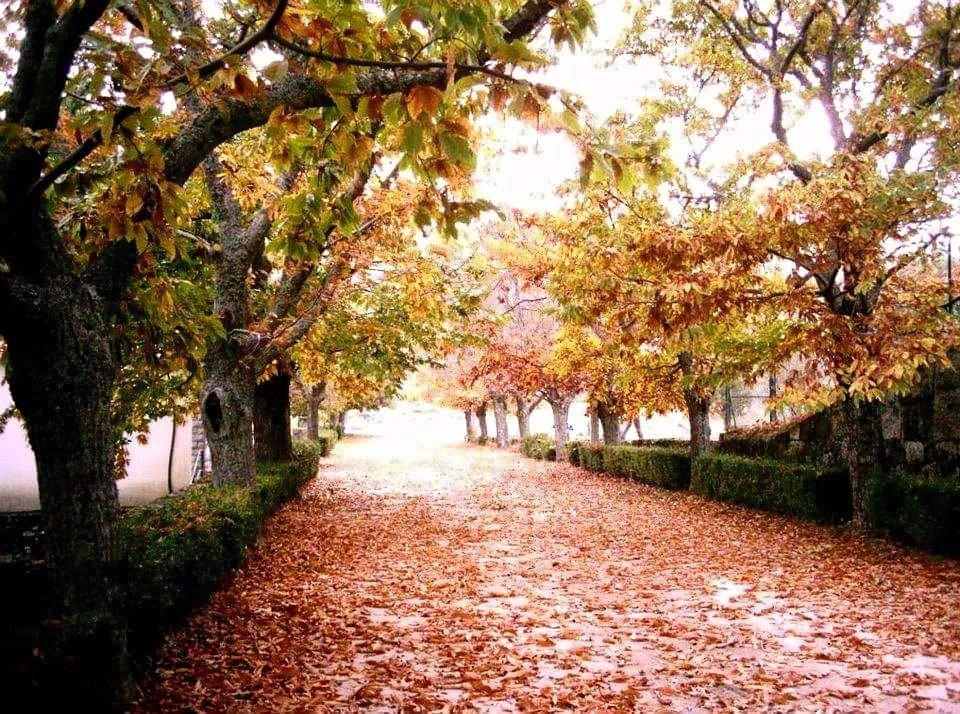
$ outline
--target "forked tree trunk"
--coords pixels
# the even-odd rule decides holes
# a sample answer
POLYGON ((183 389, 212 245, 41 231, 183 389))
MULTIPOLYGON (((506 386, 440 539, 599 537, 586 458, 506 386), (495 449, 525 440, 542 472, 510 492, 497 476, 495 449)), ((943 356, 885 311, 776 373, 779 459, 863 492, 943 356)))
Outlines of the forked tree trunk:
POLYGON ((476 432, 473 417, 473 413, 469 408, 463 411, 465 420, 466 434, 466 442, 473 442, 476 438, 476 432))
POLYGON ((570 405, 572 400, 568 399, 560 399, 558 400, 549 401, 553 413, 554 423, 554 430, 556 453, 556 461, 564 461, 567 457, 567 450, 566 446, 568 442, 569 432, 569 413, 570 405))
POLYGON ((616 445, 620 443, 620 429, 618 416, 605 402, 598 402, 596 409, 597 415, 602 428, 604 445, 616 445))
POLYGON ((307 402, 307 437, 311 440, 317 440, 319 437, 319 410, 325 395, 325 383, 321 383, 310 387, 306 394, 307 402))
POLYGON ((289 370, 282 369, 256 385, 254 411, 254 436, 256 460, 260 462, 270 462, 291 461, 293 457, 290 421, 290 393, 291 375, 289 370))
POLYGON ((249 485, 254 481, 253 410, 257 374, 244 358, 244 349, 239 339, 234 339, 236 330, 242 335, 250 326, 249 290, 247 280, 251 262, 249 246, 244 242, 244 231, 239 223, 241 211, 221 175, 222 168, 215 156, 210 155, 203 162, 204 174, 214 214, 219 226, 222 250, 217 267, 215 283, 214 312, 219 317, 228 336, 224 339, 215 339, 208 349, 206 364, 207 379, 201 391, 201 408, 207 441, 211 454, 211 471, 214 485, 234 484, 249 485))
POLYGON ((637 435, 637 440, 643 440, 642 424, 642 420, 640 416, 636 416, 633 420, 633 424, 637 435))
POLYGON ((503 448, 507 447, 509 442, 508 426, 507 421, 507 408, 506 399, 502 394, 498 394, 491 397, 494 409, 495 425, 495 436, 498 447, 503 448))
POLYGON ((838 423, 841 452, 849 471, 851 487, 852 524, 856 529, 865 530, 871 526, 868 501, 871 488, 876 481, 888 477, 881 418, 882 402, 854 403, 849 397, 838 405, 838 423))
POLYGON ((591 410, 589 416, 590 420, 589 425, 589 436, 591 444, 599 444, 600 440, 600 422, 595 408, 591 410))
POLYGON ((519 436, 522 439, 530 435, 529 421, 531 410, 530 406, 524 398, 520 396, 515 396, 519 436))
POLYGON ((56 280, 37 275, 35 315, 28 310, 0 316, 0 326, 7 341, 7 378, 15 404, 23 416, 36 464, 48 567, 53 587, 51 601, 54 626, 44 633, 50 640, 42 645, 53 668, 43 694, 55 700, 68 697, 71 707, 93 711, 121 711, 124 700, 132 691, 120 594, 117 590, 116 533, 118 509, 115 469, 117 434, 111 423, 111 401, 116 370, 108 340, 109 332, 98 299, 66 269, 56 280), (62 618, 66 612, 79 620, 62 618))
POLYGON ((477 407, 475 411, 479 427, 479 438, 484 441, 488 439, 488 428, 486 416, 486 403, 485 403, 477 407))

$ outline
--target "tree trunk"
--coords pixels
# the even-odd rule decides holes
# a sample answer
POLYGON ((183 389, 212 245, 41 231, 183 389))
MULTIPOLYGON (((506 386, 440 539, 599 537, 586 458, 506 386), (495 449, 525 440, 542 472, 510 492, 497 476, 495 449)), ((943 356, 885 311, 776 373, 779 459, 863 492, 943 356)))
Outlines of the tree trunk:
POLYGON ((311 386, 306 394, 307 402, 307 435, 308 439, 316 441, 319 437, 319 410, 325 395, 325 382, 320 384, 311 386))
POLYGON ((473 418, 473 413, 469 408, 463 411, 465 419, 466 433, 466 442, 473 442, 476 438, 476 433, 473 418))
POLYGON ((506 448, 509 443, 509 439, 507 419, 507 409, 506 398, 502 395, 498 394, 491 397, 494 408, 496 444, 501 448, 506 448))
POLYGON ((633 420, 633 424, 637 435, 638 440, 643 440, 642 424, 642 420, 640 416, 636 416, 633 420))
POLYGON ((684 398, 687 409, 690 428, 690 453, 693 458, 709 452, 711 447, 709 413, 711 401, 709 397, 701 396, 696 389, 684 389, 684 398))
MULTIPOLYGON (((771 399, 777 395, 778 391, 778 384, 776 374, 772 373, 769 376, 768 381, 769 395, 771 399)), ((778 419, 778 413, 776 409, 771 409, 770 414, 770 422, 776 422, 778 419)))
POLYGON ((874 481, 887 477, 887 468, 881 418, 882 402, 868 402, 857 404, 848 398, 839 404, 839 433, 841 453, 849 471, 851 487, 852 523, 855 529, 866 530, 872 525, 868 505, 869 492, 874 481))
POLYGON ((59 276, 39 275, 30 295, 36 301, 19 306, 16 312, 0 315, 0 329, 8 344, 6 376, 15 404, 22 415, 35 459, 47 558, 52 587, 52 626, 44 634, 50 641, 46 659, 56 668, 44 685, 44 695, 56 700, 69 697, 69 707, 94 711, 122 711, 125 699, 132 692, 123 609, 117 587, 116 534, 118 507, 115 477, 118 436, 111 419, 111 404, 116 368, 108 340, 110 331, 97 295, 66 269, 59 276))
POLYGON ((518 425, 518 429, 521 440, 530 435, 529 418, 532 410, 524 398, 520 396, 515 396, 518 425))
POLYGON ((337 416, 336 429, 338 438, 342 438, 346 433, 346 419, 348 410, 345 409, 339 412, 337 416))
POLYGON ((603 402, 599 402, 596 406, 596 413, 602 428, 604 445, 617 445, 621 443, 620 438, 620 428, 618 415, 603 402))
POLYGON ((549 401, 552 410, 554 419, 554 425, 556 453, 556 461, 564 461, 567 457, 567 452, 566 445, 568 441, 569 431, 569 412, 571 400, 567 399, 549 401))
POLYGON ((600 422, 595 407, 589 414, 590 423, 589 421, 589 436, 591 444, 600 444, 600 422))
MULTIPOLYGON (((690 429, 690 453, 692 458, 709 452, 711 447, 709 414, 712 397, 712 392, 691 384, 683 387, 683 395, 687 410, 690 429)), ((683 374, 687 377, 694 376, 693 355, 688 352, 682 352, 678 359, 683 374)))
POLYGON ((251 262, 249 246, 244 242, 244 232, 239 222, 242 212, 221 175, 222 168, 215 156, 210 155, 203 162, 204 175, 214 214, 219 226, 222 251, 216 267, 214 310, 228 336, 224 339, 215 339, 208 349, 206 364, 207 379, 201 393, 201 408, 207 440, 211 453, 211 471, 214 485, 234 484, 249 485, 254 479, 253 412, 257 372, 245 357, 243 344, 240 338, 250 328, 250 302, 247 278, 251 262))
POLYGON ((486 403, 485 403, 477 407, 475 411, 479 426, 479 436, 480 440, 485 441, 488 439, 488 428, 486 416, 486 403))
POLYGON ((256 461, 263 462, 291 461, 293 457, 290 421, 290 394, 291 372, 285 369, 279 369, 276 373, 256 385, 254 404, 254 437, 256 461))
POLYGON ((731 388, 727 385, 723 391, 723 408, 724 430, 725 432, 729 432, 733 426, 734 422, 734 413, 731 388))
POLYGON ((256 383, 252 369, 229 353, 234 349, 227 341, 218 341, 212 348, 207 359, 207 378, 201 392, 201 411, 207 444, 210 448, 212 480, 215 486, 230 484, 250 485, 254 478, 253 408, 256 383))

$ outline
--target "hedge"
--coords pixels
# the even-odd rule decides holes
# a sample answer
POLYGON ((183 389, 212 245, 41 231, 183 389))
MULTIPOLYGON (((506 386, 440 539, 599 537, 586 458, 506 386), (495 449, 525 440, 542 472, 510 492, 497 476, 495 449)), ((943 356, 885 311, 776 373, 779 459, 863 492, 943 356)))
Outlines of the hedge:
POLYGON ((960 556, 960 473, 950 478, 934 478, 911 475, 893 475, 871 483, 868 498, 868 507, 875 527, 900 540, 935 551, 960 556))
POLYGON ((522 438, 521 452, 526 456, 537 459, 556 460, 556 450, 554 442, 547 434, 537 434, 522 438))
POLYGON ((778 460, 749 458, 726 454, 711 454, 698 457, 692 465, 691 491, 710 498, 738 503, 778 513, 789 514, 817 521, 836 521, 849 517, 851 508, 849 476, 845 470, 824 468, 778 460))
POLYGON ((602 460, 598 455, 599 446, 583 441, 572 441, 567 443, 567 451, 568 459, 571 464, 596 471, 601 471, 602 460))
POLYGON ((691 478, 690 456, 682 450, 655 447, 605 446, 602 450, 602 469, 605 473, 635 480, 651 485, 672 490, 684 490, 689 487, 691 478))
POLYGON ((323 429, 318 431, 317 442, 320 446, 320 451, 319 455, 324 457, 330 454, 330 453, 340 437, 338 429, 323 429))
POLYGON ((258 464, 256 481, 252 487, 230 486, 216 488, 209 484, 198 485, 183 493, 162 499, 156 505, 136 510, 122 519, 118 534, 121 568, 120 580, 123 584, 130 643, 134 651, 146 652, 157 644, 168 629, 183 621, 190 612, 204 603, 218 587, 225 575, 243 562, 248 548, 257 538, 266 515, 297 494, 300 487, 315 476, 323 445, 298 440, 294 447, 293 462, 258 464))

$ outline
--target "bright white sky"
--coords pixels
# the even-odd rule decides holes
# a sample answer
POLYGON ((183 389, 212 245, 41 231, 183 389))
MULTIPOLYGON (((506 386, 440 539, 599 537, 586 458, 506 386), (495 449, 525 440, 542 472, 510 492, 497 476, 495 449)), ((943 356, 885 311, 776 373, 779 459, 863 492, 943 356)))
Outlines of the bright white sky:
MULTIPOLYGON (((557 190, 559 186, 577 176, 578 154, 574 146, 564 137, 554 134, 541 134, 517 121, 491 116, 480 123, 498 140, 478 157, 477 193, 502 207, 534 211, 551 211, 562 205, 557 190)), ((580 52, 562 51, 556 64, 544 71, 537 81, 578 94, 593 115, 602 121, 621 108, 630 112, 642 99, 645 90, 663 73, 655 59, 632 64, 622 61, 607 67, 605 52, 613 47, 632 19, 623 0, 598 0, 594 4, 598 31, 580 52)), ((711 150, 712 161, 724 163, 769 144, 774 139, 769 127, 770 111, 761 111, 732 124, 711 150)), ((792 144, 802 155, 828 154, 832 147, 825 118, 816 107, 789 129, 792 144)), ((676 141, 674 160, 681 165, 685 158, 685 148, 676 141)))

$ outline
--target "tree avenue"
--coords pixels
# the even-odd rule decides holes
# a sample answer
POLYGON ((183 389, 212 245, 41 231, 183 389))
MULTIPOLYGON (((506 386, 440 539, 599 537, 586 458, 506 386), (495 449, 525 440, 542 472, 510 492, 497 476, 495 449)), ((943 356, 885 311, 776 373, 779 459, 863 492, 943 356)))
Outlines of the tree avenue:
POLYGON ((120 565, 117 478, 125 474, 127 444, 158 418, 199 413, 212 459, 212 486, 219 495, 258 488, 258 468, 295 461, 290 413, 306 414, 308 439, 321 439, 323 412, 340 429, 347 409, 380 407, 416 371, 423 396, 462 413, 467 440, 511 445, 511 412, 523 440, 537 406, 550 407, 556 459, 572 458, 571 407, 582 395, 592 422, 590 441, 616 447, 651 414, 686 412, 690 462, 710 458, 712 414, 732 422, 732 387, 770 382, 767 413, 833 411, 856 529, 871 529, 871 492, 894 476, 883 431, 883 402, 914 388, 928 368, 947 364, 959 341, 950 252, 958 199, 960 12, 949 0, 920 1, 909 7, 877 0, 632 1, 598 72, 648 70, 616 109, 601 116, 572 93, 536 81, 563 53, 579 49, 596 26, 590 0, 534 0, 333 2, 329 0, 13 0, 0 10, 8 40, 0 50, 0 356, 15 406, 0 418, 22 417, 36 463, 46 556, 57 611, 50 614, 53 687, 92 710, 123 711, 133 683, 120 565), (475 175, 493 114, 561 140, 579 156, 578 170, 543 210, 492 205, 475 175))

